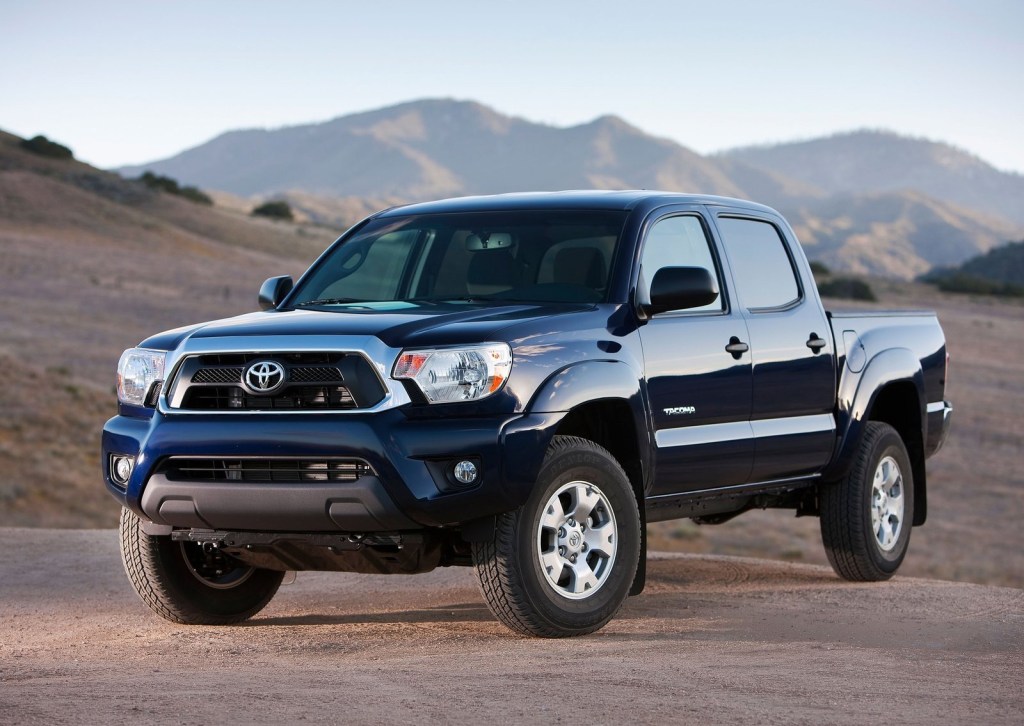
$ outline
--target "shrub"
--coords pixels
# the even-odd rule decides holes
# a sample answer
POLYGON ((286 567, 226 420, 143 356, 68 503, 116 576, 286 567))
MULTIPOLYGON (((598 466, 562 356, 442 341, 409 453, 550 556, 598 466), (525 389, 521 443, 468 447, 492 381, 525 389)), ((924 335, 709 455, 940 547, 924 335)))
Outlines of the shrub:
POLYGON ((38 135, 30 139, 22 140, 19 144, 20 147, 26 150, 41 156, 58 159, 73 159, 73 153, 71 149, 65 146, 50 140, 46 136, 38 135))
POLYGON ((958 267, 935 268, 924 276, 923 281, 937 285, 944 291, 1011 296, 1020 296, 1020 291, 1024 289, 1024 241, 1005 244, 968 260, 958 267))
POLYGON ((178 182, 172 178, 155 174, 146 170, 139 178, 139 181, 149 187, 173 194, 177 194, 181 191, 178 182))
POLYGON ((836 277, 818 285, 819 294, 826 297, 867 301, 877 301, 876 297, 869 285, 862 280, 846 277, 836 277))
POLYGON ((831 275, 831 270, 823 263, 819 261, 810 261, 810 269, 815 277, 827 277, 831 275))
POLYGON ((948 276, 938 278, 930 281, 937 285, 940 290, 947 292, 991 295, 1009 297, 1024 297, 1024 286, 1017 285, 1012 283, 1003 283, 969 274, 959 272, 948 276))
POLYGON ((209 206, 213 206, 213 199, 200 189, 194 186, 185 186, 180 189, 179 195, 188 200, 197 203, 209 206))
POLYGON ((289 204, 285 201, 272 201, 261 204, 252 210, 251 214, 255 216, 262 216, 275 219, 281 219, 290 221, 294 219, 293 213, 289 204))
POLYGON ((182 197, 190 201, 206 205, 212 205, 213 201, 209 196, 196 187, 192 186, 181 187, 175 179, 146 171, 138 178, 142 183, 151 188, 182 197))

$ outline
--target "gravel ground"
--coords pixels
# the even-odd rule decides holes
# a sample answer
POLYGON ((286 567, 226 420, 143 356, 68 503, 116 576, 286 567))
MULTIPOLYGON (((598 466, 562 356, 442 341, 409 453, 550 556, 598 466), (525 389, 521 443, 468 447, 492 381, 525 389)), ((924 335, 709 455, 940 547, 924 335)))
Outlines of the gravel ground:
POLYGON ((872 586, 841 583, 826 567, 726 557, 660 554, 651 556, 649 588, 601 632, 584 638, 554 641, 515 637, 490 617, 468 569, 447 569, 408 578, 303 572, 250 624, 230 627, 183 627, 164 622, 151 614, 133 594, 121 569, 114 530, 0 529, 0 721, 6 724, 95 723, 399 723, 500 721, 550 724, 623 722, 924 724, 949 723, 1021 724, 1024 720, 1024 591, 904 577, 872 586))

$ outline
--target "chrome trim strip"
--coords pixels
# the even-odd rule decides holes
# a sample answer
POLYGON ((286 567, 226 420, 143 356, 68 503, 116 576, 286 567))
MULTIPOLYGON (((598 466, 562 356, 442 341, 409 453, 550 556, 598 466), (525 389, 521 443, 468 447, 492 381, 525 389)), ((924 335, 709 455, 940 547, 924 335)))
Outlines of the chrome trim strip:
POLYGON ((835 421, 831 414, 811 415, 760 420, 689 426, 662 429, 657 431, 655 435, 656 447, 662 448, 697 445, 747 439, 831 432, 835 431, 835 421))
POLYGON ((401 406, 412 402, 401 383, 390 378, 390 373, 401 350, 387 346, 375 336, 328 335, 276 335, 272 336, 242 336, 236 337, 187 339, 179 349, 170 352, 165 370, 169 372, 164 380, 169 381, 178 374, 179 367, 185 358, 199 355, 240 353, 267 354, 282 352, 320 352, 358 354, 364 357, 375 371, 386 392, 384 398, 372 408, 329 410, 277 410, 241 411, 221 410, 213 411, 176 409, 169 406, 166 397, 169 386, 163 385, 157 408, 163 415, 244 416, 348 415, 372 413, 401 406))
POLYGON ((835 422, 832 414, 820 414, 783 418, 769 419, 750 421, 755 438, 766 438, 779 436, 796 435, 835 431, 835 422))
POLYGON ((927 413, 929 414, 942 412, 946 405, 944 401, 940 401, 936 402, 932 402, 927 404, 927 413))
POLYGON ((656 446, 660 448, 697 445, 738 440, 753 438, 753 431, 749 421, 714 424, 699 425, 661 429, 656 432, 655 437, 656 446))

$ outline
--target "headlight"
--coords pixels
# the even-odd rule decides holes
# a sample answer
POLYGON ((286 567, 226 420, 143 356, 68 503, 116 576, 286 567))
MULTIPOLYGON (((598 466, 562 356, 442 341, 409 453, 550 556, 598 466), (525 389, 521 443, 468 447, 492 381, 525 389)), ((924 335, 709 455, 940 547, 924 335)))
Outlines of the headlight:
POLYGON ((144 406, 151 387, 154 383, 163 380, 166 352, 134 348, 124 351, 118 363, 118 397, 121 402, 137 406, 144 406))
POLYGON ((413 380, 430 403, 445 403, 481 399, 499 390, 507 379, 511 369, 512 359, 510 347, 503 343, 460 348, 403 351, 394 366, 393 377, 397 379, 408 379, 413 380))

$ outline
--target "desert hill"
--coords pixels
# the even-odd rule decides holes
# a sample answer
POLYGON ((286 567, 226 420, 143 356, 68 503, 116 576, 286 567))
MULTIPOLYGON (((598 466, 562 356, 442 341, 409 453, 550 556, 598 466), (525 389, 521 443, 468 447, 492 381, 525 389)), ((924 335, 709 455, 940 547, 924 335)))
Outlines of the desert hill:
POLYGON ((115 413, 115 367, 121 351, 158 330, 255 309, 258 284, 273 274, 299 274, 336 235, 336 230, 250 218, 242 213, 192 203, 76 161, 43 158, 19 148, 16 136, 0 133, 0 307, 0 412, 0 520, 29 524, 52 520, 66 527, 115 523, 116 510, 98 494, 98 435, 103 421, 115 413))
POLYGON ((997 282, 1020 286, 1024 286, 1024 241, 1020 241, 991 250, 987 253, 970 259, 951 271, 997 282))
POLYGON ((1024 175, 1000 171, 972 154, 944 143, 908 137, 889 132, 863 130, 805 141, 734 149, 723 153, 720 158, 741 161, 761 169, 769 169, 830 194, 848 194, 913 190, 936 199, 1024 225, 1024 175))
POLYGON ((824 262, 835 269, 884 277, 913 278, 937 266, 951 265, 1006 243, 1017 232, 1014 226, 968 208, 937 200, 915 191, 856 193, 839 193, 818 199, 785 203, 778 207, 793 226, 809 257, 824 262))
POLYGON ((366 213, 395 203, 469 194, 581 188, 641 188, 699 192, 751 198, 774 206, 801 225, 810 252, 837 268, 910 279, 934 266, 958 263, 1024 232, 1024 182, 1019 175, 1004 174, 951 147, 887 134, 861 133, 813 144, 741 150, 705 157, 672 141, 654 137, 612 115, 565 129, 505 115, 474 102, 434 98, 341 117, 330 121, 271 130, 257 129, 231 131, 167 159, 120 169, 132 177, 147 169, 210 189, 251 198, 283 198, 314 221, 339 226, 350 224, 366 213))

